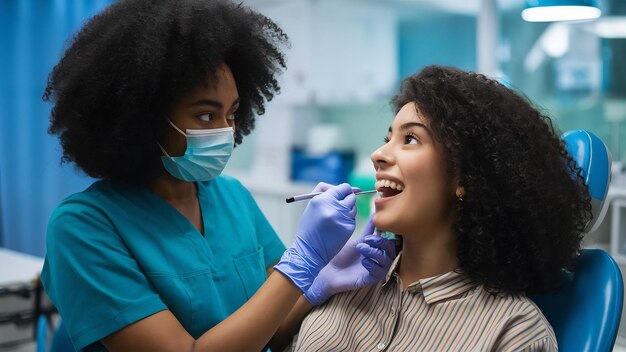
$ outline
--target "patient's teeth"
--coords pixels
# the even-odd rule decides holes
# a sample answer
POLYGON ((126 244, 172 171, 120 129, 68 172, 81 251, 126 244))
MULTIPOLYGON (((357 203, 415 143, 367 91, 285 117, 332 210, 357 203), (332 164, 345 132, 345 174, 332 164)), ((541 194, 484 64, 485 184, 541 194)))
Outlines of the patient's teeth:
POLYGON ((382 179, 384 180, 377 180, 374 185, 378 188, 389 188, 394 189, 402 192, 404 187, 400 184, 393 181, 382 179))

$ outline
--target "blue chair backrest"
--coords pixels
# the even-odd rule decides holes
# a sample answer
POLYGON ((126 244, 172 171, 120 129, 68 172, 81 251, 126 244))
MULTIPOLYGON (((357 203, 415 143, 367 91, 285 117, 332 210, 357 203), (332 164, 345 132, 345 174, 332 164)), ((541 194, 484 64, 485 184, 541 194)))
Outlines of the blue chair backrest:
POLYGON ((568 152, 573 158, 577 165, 582 170, 582 175, 587 186, 591 197, 593 218, 586 228, 586 232, 594 232, 600 224, 605 214, 608 205, 604 202, 609 189, 611 170, 611 156, 606 146, 599 138, 589 131, 577 130, 572 130, 563 134, 562 139, 568 152))
MULTIPOLYGON (((536 295, 530 297, 539 307, 554 329, 560 351, 612 351, 616 338, 621 317, 624 291, 622 274, 616 262, 604 251, 597 249, 584 249, 581 254, 574 273, 568 273, 565 285, 557 291, 543 295, 536 295)), ((610 181, 611 156, 603 142, 595 135, 587 131, 576 130, 565 133, 562 138, 568 151, 580 169, 592 199, 592 221, 587 225, 586 232, 591 232, 598 227, 606 211, 605 201, 610 181)))
POLYGON ((621 272, 616 262, 605 251, 598 249, 584 249, 579 259, 576 270, 568 279, 565 285, 557 291, 543 295, 536 295, 530 297, 539 307, 554 329, 560 351, 567 351, 585 352, 597 351, 607 352, 612 351, 616 338, 622 312, 623 296, 623 281, 621 272))

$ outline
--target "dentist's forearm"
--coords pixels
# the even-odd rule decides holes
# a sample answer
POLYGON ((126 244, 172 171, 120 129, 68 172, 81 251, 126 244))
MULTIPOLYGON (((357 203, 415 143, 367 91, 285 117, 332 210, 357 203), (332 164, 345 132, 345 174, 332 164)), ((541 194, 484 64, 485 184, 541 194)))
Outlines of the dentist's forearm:
POLYGON ((276 332, 303 293, 292 283, 290 279, 279 272, 275 271, 268 278, 252 298, 230 316, 196 340, 193 347, 193 351, 253 351, 257 352, 263 349, 272 335, 276 332))
POLYGON ((302 321, 314 306, 309 303, 302 295, 300 297, 295 305, 270 341, 269 346, 272 351, 282 351, 293 341, 293 337, 297 334, 300 328, 302 321))

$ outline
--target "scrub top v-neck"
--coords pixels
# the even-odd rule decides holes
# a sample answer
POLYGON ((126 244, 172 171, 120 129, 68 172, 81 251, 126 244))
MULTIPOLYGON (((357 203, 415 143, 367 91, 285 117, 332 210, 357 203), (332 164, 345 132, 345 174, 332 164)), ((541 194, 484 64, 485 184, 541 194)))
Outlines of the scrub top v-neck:
POLYGON ((98 181, 84 191, 68 197, 54 211, 49 222, 47 237, 47 252, 42 278, 46 291, 59 311, 76 347, 88 350, 101 350, 100 339, 134 322, 162 310, 169 309, 195 339, 230 315, 254 294, 266 278, 266 268, 280 258, 285 248, 249 193, 236 179, 221 175, 212 181, 197 183, 198 195, 204 229, 204 235, 186 218, 167 202, 146 189, 121 186, 104 181, 98 181))

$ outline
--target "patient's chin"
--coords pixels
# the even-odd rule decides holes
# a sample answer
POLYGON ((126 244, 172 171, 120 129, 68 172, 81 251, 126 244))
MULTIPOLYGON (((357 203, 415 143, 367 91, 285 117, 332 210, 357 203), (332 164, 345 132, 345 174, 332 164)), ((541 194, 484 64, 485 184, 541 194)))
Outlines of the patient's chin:
POLYGON ((379 232, 383 232, 390 231, 390 228, 392 224, 390 220, 386 214, 378 213, 378 212, 374 215, 373 222, 373 223, 376 228, 379 232))

